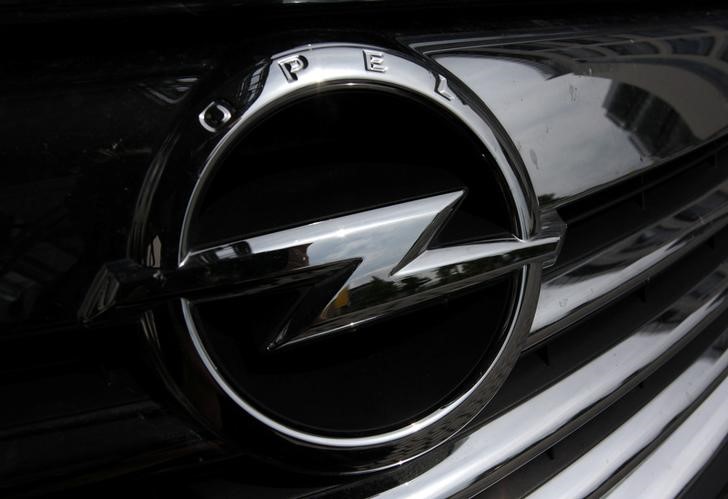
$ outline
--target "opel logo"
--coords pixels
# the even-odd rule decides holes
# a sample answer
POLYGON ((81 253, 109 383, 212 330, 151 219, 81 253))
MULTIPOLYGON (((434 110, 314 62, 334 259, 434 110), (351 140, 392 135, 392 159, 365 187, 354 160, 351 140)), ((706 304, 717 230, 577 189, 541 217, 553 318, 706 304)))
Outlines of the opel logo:
POLYGON ((221 83, 193 107, 187 122, 168 139, 151 169, 138 205, 127 258, 101 269, 80 313, 85 321, 103 320, 105 314, 137 314, 163 380, 184 409, 223 440, 243 443, 247 449, 297 466, 346 472, 379 469, 413 458, 446 441, 478 414, 498 390, 520 353, 535 310, 542 269, 555 261, 564 227, 554 212, 541 212, 512 145, 482 103, 470 101, 451 78, 430 61, 378 47, 332 44, 300 48, 273 56, 221 83), (390 151, 398 151, 397 165, 385 167, 390 151), (365 166, 346 166, 347 158, 363 158, 365 166), (404 131, 415 126, 426 142, 404 131), (226 227, 212 237, 209 227, 226 227), (364 130, 362 122, 382 125, 364 130))

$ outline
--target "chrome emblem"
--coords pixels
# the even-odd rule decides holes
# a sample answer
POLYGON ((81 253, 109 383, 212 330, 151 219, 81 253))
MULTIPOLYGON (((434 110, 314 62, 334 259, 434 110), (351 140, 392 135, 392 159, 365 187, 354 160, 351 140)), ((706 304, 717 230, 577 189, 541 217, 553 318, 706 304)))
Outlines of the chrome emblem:
POLYGON ((470 99, 459 81, 441 75, 442 67, 414 52, 402 54, 383 48, 353 44, 304 45, 265 59, 225 81, 196 104, 190 124, 163 145, 150 170, 135 213, 126 259, 107 263, 100 269, 78 313, 87 324, 109 314, 136 314, 168 384, 184 406, 219 436, 245 441, 246 450, 270 457, 270 448, 280 449, 280 460, 317 470, 360 471, 385 468, 408 460, 447 440, 477 415, 498 390, 518 358, 532 322, 541 283, 541 269, 553 263, 565 228, 554 212, 541 212, 516 147, 480 101, 470 99), (389 158, 369 169, 369 162, 379 162, 379 151, 357 151, 359 133, 336 127, 340 116, 354 120, 362 111, 393 118, 388 131, 418 116, 451 135, 448 144, 463 145, 465 162, 452 165, 425 153, 444 146, 418 143, 417 134, 406 135, 407 145, 389 131, 384 151, 406 151, 396 159, 411 173, 412 185, 389 184, 378 193, 376 172, 387 182, 389 158), (361 166, 336 203, 321 198, 307 206, 307 195, 327 191, 342 160, 361 166), (331 110, 333 136, 317 142, 318 126, 300 133, 307 120, 317 120, 318 107, 331 110), (277 150, 278 134, 256 135, 261 130, 286 130, 300 139, 294 148, 277 150), (334 150, 306 162, 291 161, 309 143, 334 150), (372 196, 357 199, 359 179, 371 180, 372 196), (426 171, 440 172, 420 185, 418 176, 426 171), (230 221, 220 233, 204 231, 230 221), (418 148, 419 155, 408 156, 409 148, 418 148))
POLYGON ((276 350, 356 328, 368 322, 386 317, 406 308, 494 278, 536 260, 546 260, 557 248, 559 237, 554 235, 528 241, 513 236, 448 247, 433 248, 430 243, 446 224, 464 195, 465 191, 456 191, 318 222, 191 253, 184 266, 208 266, 238 259, 248 259, 253 266, 256 257, 262 260, 281 253, 289 263, 285 271, 300 273, 308 269, 337 264, 340 270, 319 283, 299 302, 282 327, 269 341, 267 350, 276 350))

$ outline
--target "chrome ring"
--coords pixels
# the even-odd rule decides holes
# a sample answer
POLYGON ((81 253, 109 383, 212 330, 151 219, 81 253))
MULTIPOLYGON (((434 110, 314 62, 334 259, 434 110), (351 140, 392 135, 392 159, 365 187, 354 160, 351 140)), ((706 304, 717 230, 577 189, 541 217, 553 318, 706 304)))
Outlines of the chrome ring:
MULTIPOLYGON (((529 240, 534 234, 534 207, 530 204, 520 177, 516 175, 501 141, 481 113, 467 102, 445 76, 411 59, 382 48, 359 45, 325 45, 307 45, 272 57, 262 88, 256 98, 231 121, 207 158, 195 185, 183 219, 178 254, 178 267, 185 267, 191 252, 189 237, 191 219, 202 190, 215 166, 228 150, 249 127, 272 109, 291 100, 345 86, 369 86, 382 89, 395 89, 422 97, 449 112, 477 136, 495 161, 508 187, 515 206, 518 236, 529 240)), ((506 356, 509 360, 505 363, 509 369, 527 331, 514 331, 522 313, 528 278, 534 274, 532 265, 523 267, 512 318, 504 342, 488 369, 466 393, 422 419, 399 429, 378 435, 349 438, 336 438, 304 432, 280 423, 259 411, 238 394, 215 364, 206 348, 193 319, 190 302, 182 299, 183 316, 198 355, 220 389, 247 413, 282 435, 313 446, 348 449, 382 445, 409 437, 443 419, 475 392, 493 373, 496 367, 501 368, 506 356)))

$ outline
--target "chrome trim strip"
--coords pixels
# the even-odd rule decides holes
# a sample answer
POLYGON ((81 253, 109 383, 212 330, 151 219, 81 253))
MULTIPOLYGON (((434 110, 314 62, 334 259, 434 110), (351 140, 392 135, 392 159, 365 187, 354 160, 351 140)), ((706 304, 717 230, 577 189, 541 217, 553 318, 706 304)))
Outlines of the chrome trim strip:
POLYGON ((708 193, 660 221, 626 238, 542 284, 538 305, 527 346, 532 346, 609 303, 690 250, 728 224, 728 179, 708 193))
MULTIPOLYGON (((718 338, 679 376, 654 398, 611 434, 529 495, 532 498, 580 498, 596 492, 613 476, 628 466, 648 446, 669 436, 671 422, 700 406, 703 394, 709 391, 714 383, 724 378, 728 367, 728 334, 725 333, 718 338)), ((669 494, 660 493, 654 496, 664 497, 669 494)), ((628 497, 639 497, 636 493, 628 497)))
POLYGON ((706 26, 676 28, 661 33, 649 28, 614 29, 610 32, 548 32, 525 39, 521 36, 458 39, 454 36, 440 36, 411 46, 434 60, 459 79, 485 103, 512 139, 529 173, 538 198, 543 206, 555 207, 654 167, 728 133, 728 110, 725 106, 728 65, 721 57, 728 40, 728 31, 721 25, 706 26), (654 123, 670 123, 668 133, 654 123))
POLYGON ((511 470, 509 465, 519 459, 527 459, 536 455, 575 429, 610 404, 613 398, 631 388, 662 364, 687 342, 700 332, 717 314, 728 308, 728 262, 724 262, 689 292, 654 319, 616 345, 553 385, 493 420, 474 432, 455 443, 452 453, 428 470, 410 481, 382 493, 380 497, 449 497, 470 487, 482 490, 511 470))
POLYGON ((677 497, 704 468, 723 443, 728 435, 728 379, 724 379, 707 398, 685 421, 678 429, 674 432, 630 474, 612 489, 606 497, 615 498, 656 497, 677 497))

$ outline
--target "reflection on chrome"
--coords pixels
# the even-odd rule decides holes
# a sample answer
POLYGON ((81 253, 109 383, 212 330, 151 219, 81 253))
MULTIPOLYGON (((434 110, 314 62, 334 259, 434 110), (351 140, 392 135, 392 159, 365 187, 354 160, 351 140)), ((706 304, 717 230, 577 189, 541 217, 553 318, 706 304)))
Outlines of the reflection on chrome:
MULTIPOLYGON (((728 336, 724 333, 677 378, 666 388, 620 427, 570 465, 533 492, 528 496, 535 498, 567 498, 571 497, 578 498, 585 497, 595 492, 624 466, 637 456, 639 452, 653 442, 658 441, 674 419, 691 410, 704 392, 709 389, 712 383, 723 378, 728 367, 728 336)), ((672 495, 668 493, 645 494, 646 490, 626 496, 631 497, 666 497, 672 495)), ((650 482, 655 481, 654 475, 650 475, 650 482)))
POLYGON ((603 405, 606 398, 620 390, 633 385, 647 372, 660 365, 683 343, 699 333, 703 325, 717 314, 725 310, 728 287, 728 262, 725 262, 687 294, 653 320, 625 339, 558 382, 493 420, 458 442, 451 454, 430 469, 408 482, 383 493, 382 497, 449 497, 465 489, 515 458, 531 452, 535 455, 540 445, 553 443, 556 437, 563 437, 566 425, 585 418, 586 411, 603 405))
POLYGON ((708 27, 659 33, 632 31, 622 35, 564 36, 552 35, 536 41, 489 39, 421 43, 415 46, 457 76, 483 100, 504 126, 521 154, 542 204, 557 205, 682 153, 728 131, 728 113, 725 81, 728 71, 723 52, 728 36, 724 27, 708 27))
POLYGON ((668 259, 684 253, 716 232, 728 223, 728 181, 725 181, 707 194, 663 220, 613 245, 564 273, 542 284, 538 307, 534 319, 529 343, 533 344, 544 339, 554 332, 598 309, 612 299, 615 293, 621 295, 630 284, 638 282, 647 274, 656 273, 668 259))
POLYGON ((677 497, 707 465, 728 434, 728 379, 724 379, 707 398, 678 429, 674 432, 626 478, 610 491, 607 497, 614 498, 657 497, 677 497))
POLYGON ((211 267, 235 260, 262 261, 276 254, 280 265, 276 271, 280 274, 344 263, 339 270, 313 286, 313 290, 302 298, 297 309, 287 320, 268 348, 275 349, 327 334, 352 328, 385 315, 461 289, 482 283, 536 261, 552 261, 560 239, 561 226, 552 224, 542 237, 526 242, 513 236, 492 238, 478 242, 446 247, 431 247, 432 240, 444 226, 464 195, 464 191, 457 191, 331 219, 193 252, 185 259, 183 267, 211 267))

